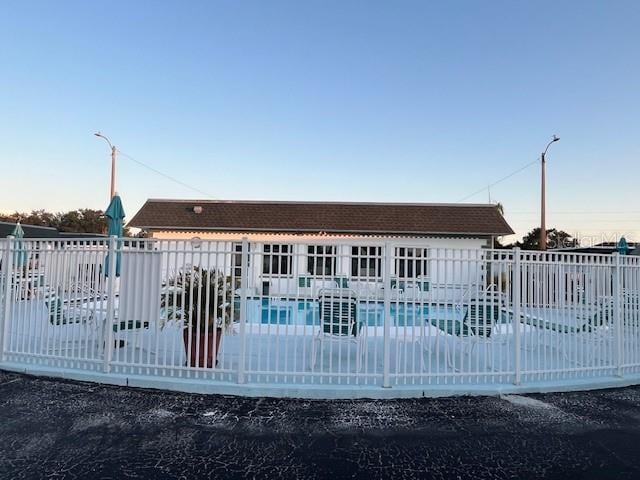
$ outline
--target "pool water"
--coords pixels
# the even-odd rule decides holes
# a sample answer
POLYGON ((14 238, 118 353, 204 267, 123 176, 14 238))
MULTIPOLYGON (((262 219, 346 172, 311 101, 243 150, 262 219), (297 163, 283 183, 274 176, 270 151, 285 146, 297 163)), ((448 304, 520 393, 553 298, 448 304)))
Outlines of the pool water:
MULTIPOLYGON (((283 325, 320 325, 319 308, 319 301, 313 300, 249 299, 247 305, 247 322, 252 323, 283 325)), ((452 320, 461 318, 461 313, 452 306, 442 305, 414 304, 405 303, 401 304, 391 303, 391 310, 392 326, 417 326, 425 324, 425 320, 440 319, 452 320)), ((357 306, 356 317, 359 322, 366 322, 366 326, 383 326, 384 306, 382 302, 359 302, 357 306)))

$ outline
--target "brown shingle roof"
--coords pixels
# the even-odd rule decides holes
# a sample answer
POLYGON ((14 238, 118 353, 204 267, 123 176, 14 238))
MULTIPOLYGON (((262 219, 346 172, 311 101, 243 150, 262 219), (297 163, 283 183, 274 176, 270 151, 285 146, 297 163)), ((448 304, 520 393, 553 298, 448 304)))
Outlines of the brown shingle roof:
POLYGON ((149 199, 131 220, 128 226, 147 229, 168 230, 254 231, 266 232, 396 234, 414 235, 437 234, 470 235, 506 235, 514 233, 495 205, 453 204, 350 203, 322 202, 233 201, 189 200, 169 200, 149 199), (196 206, 202 207, 201 214, 194 211, 196 206))

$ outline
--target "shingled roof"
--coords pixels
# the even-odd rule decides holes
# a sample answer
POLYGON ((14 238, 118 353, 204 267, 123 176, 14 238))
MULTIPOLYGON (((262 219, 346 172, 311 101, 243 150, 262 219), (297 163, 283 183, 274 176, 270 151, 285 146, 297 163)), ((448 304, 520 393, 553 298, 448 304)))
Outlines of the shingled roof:
MULTIPOLYGON (((53 227, 39 226, 20 223, 24 233, 24 238, 31 239, 43 239, 47 238, 64 239, 93 238, 98 238, 105 237, 105 235, 93 233, 62 232, 53 227)), ((0 221, 0 240, 12 234, 12 233, 17 223, 0 221)))
MULTIPOLYGON (((20 224, 24 232, 24 238, 59 238, 59 231, 52 227, 38 226, 34 225, 20 224)), ((0 221, 0 239, 4 238, 11 235, 17 223, 0 221)))
POLYGON ((171 200, 149 199, 130 221, 128 226, 150 230, 266 232, 358 234, 425 235, 463 235, 500 236, 514 233, 494 204, 432 204, 376 203, 300 202, 257 201, 171 200))

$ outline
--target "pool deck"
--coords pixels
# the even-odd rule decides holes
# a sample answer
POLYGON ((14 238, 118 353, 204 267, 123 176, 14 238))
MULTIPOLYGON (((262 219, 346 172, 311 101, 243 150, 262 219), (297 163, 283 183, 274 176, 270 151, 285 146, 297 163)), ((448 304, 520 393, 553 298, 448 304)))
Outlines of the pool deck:
MULTIPOLYGON (((258 312, 246 326, 244 345, 236 323, 223 337, 216 367, 194 370, 185 368, 186 359, 181 326, 168 323, 162 330, 155 321, 149 329, 117 332, 111 352, 105 352, 102 337, 104 317, 96 316, 85 324, 52 325, 45 307, 37 308, 35 304, 23 306, 28 315, 10 323, 7 333, 12 348, 3 364, 6 368, 21 372, 111 383, 197 392, 323 398, 395 398, 406 397, 588 389, 627 385, 638 381, 637 352, 630 349, 624 351, 623 362, 632 366, 624 371, 624 378, 618 377, 612 360, 615 346, 614 331, 605 327, 598 335, 569 335, 520 323, 520 383, 514 378, 515 348, 514 326, 511 322, 494 324, 491 336, 474 343, 471 338, 449 335, 427 322, 432 315, 460 314, 449 307, 442 311, 432 308, 425 318, 418 317, 419 325, 392 325, 388 330, 389 343, 385 345, 385 328, 375 322, 362 330, 366 335, 362 369, 356 369, 357 351, 355 342, 338 342, 324 345, 312 362, 312 345, 321 328, 315 323, 262 323, 258 312), (383 389, 384 349, 389 348, 388 380, 383 389), (102 368, 107 354, 111 365, 108 376, 102 368), (572 375, 585 366, 589 369, 587 374, 572 375), (242 367, 245 377, 242 381, 238 372, 242 367)), ((555 322, 576 323, 575 311, 542 311, 555 322)), ((540 310, 528 309, 525 314, 541 314, 540 310)), ((377 305, 369 311, 381 310, 377 305)), ((629 326, 632 335, 636 326, 629 326)))

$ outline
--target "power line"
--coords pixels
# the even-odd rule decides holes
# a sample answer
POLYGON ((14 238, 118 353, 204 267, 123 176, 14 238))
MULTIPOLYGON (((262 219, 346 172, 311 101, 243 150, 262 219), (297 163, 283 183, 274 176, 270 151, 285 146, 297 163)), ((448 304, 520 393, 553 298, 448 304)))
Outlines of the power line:
POLYGON ((212 199, 216 198, 212 195, 199 189, 185 183, 146 164, 134 158, 130 155, 118 149, 118 153, 134 162, 143 167, 161 176, 182 186, 212 199))
POLYGON ((539 159, 537 159, 523 166, 517 170, 504 177, 473 193, 465 197, 458 201, 458 203, 463 202, 468 199, 491 188, 492 187, 510 178, 524 170, 529 167, 539 162, 539 159))

